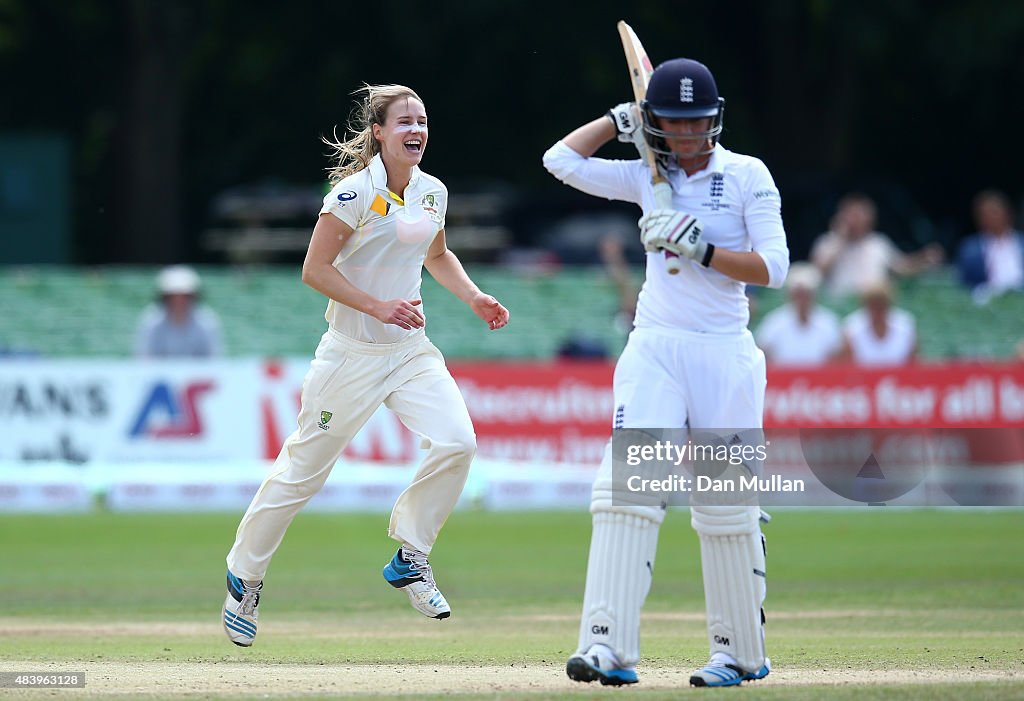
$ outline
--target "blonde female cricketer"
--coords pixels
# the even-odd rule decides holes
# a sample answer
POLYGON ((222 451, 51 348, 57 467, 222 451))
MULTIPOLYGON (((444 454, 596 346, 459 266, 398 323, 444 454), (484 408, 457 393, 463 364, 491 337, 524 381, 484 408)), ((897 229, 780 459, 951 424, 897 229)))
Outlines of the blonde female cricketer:
POLYGON ((383 571, 389 584, 406 591, 414 608, 430 618, 447 618, 452 610, 437 587, 427 558, 442 527, 461 494, 476 447, 473 427, 463 398, 438 349, 427 339, 420 291, 423 268, 495 331, 507 325, 510 313, 495 298, 481 291, 469 278, 455 254, 446 248, 444 226, 449 193, 441 181, 419 169, 428 141, 427 114, 422 100, 412 89, 397 85, 366 85, 349 126, 354 135, 342 142, 330 142, 336 162, 330 173, 335 186, 325 198, 302 268, 302 281, 329 298, 325 316, 328 323, 302 387, 298 429, 286 439, 271 475, 264 481, 242 519, 227 559, 227 593, 222 622, 231 642, 248 647, 255 639, 262 581, 273 556, 294 516, 323 485, 346 445, 382 403, 395 412, 408 428, 420 436, 427 453, 410 486, 398 498, 390 518, 389 535, 402 544, 383 571))

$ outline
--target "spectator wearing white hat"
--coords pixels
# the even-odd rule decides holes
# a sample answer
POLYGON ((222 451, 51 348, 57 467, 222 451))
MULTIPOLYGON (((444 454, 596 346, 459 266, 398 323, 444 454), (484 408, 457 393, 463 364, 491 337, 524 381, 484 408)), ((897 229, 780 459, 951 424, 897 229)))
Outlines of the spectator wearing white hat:
POLYGON ((833 359, 842 348, 842 336, 838 315, 816 303, 816 294, 821 282, 821 275, 815 267, 808 263, 796 263, 791 265, 785 286, 788 294, 789 302, 768 313, 758 327, 755 336, 758 345, 765 354, 768 363, 775 366, 799 366, 806 367, 822 365, 833 359))
POLYGON ((914 362, 918 349, 915 318, 908 312, 893 306, 893 289, 887 282, 879 282, 868 287, 861 295, 861 307, 843 319, 844 347, 842 357, 862 366, 897 366, 914 362))
POLYGON ((223 354, 223 347, 220 322, 215 312, 199 303, 201 281, 195 270, 182 264, 163 269, 157 277, 158 302, 148 307, 142 315, 137 327, 135 342, 135 355, 139 357, 162 358, 190 358, 215 357, 223 354))

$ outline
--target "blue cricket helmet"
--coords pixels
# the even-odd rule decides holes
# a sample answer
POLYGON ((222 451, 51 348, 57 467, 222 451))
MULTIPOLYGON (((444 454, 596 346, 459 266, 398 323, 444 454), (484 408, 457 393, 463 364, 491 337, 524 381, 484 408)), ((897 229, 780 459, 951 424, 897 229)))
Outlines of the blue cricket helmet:
POLYGON ((706 132, 686 138, 709 141, 709 146, 704 153, 711 153, 722 132, 725 100, 719 95, 717 85, 711 72, 705 65, 695 60, 684 58, 677 58, 662 63, 654 70, 649 83, 645 99, 641 102, 641 109, 644 119, 644 128, 650 148, 660 155, 672 155, 665 141, 666 136, 673 136, 658 127, 655 117, 678 119, 712 118, 711 126, 706 132))

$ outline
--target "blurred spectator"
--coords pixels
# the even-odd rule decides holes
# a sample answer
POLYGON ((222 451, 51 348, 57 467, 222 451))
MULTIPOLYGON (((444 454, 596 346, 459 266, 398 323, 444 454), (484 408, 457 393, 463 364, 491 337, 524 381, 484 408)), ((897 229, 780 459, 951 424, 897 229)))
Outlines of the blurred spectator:
POLYGON ((38 351, 32 348, 8 346, 0 341, 0 359, 29 358, 37 357, 40 355, 38 351))
POLYGON ((615 328, 626 335, 632 330, 636 309, 639 290, 633 280, 628 263, 624 254, 624 246, 621 238, 616 233, 608 233, 599 240, 598 248, 601 260, 610 279, 613 283, 617 292, 618 306, 614 322, 615 328))
POLYGON ((141 357, 215 357, 223 354, 220 322, 216 314, 208 308, 199 304, 199 296, 201 283, 198 274, 190 267, 179 265, 166 268, 160 272, 157 278, 158 302, 145 310, 138 324, 135 345, 135 355, 141 357))
MULTIPOLYGON (((605 269, 616 290, 617 308, 613 322, 615 329, 625 335, 632 330, 636 308, 638 289, 632 279, 629 264, 624 254, 624 245, 620 235, 611 232, 604 235, 598 242, 598 252, 605 269)), ((557 356, 561 359, 589 359, 606 358, 610 355, 604 341, 584 334, 574 333, 564 340, 557 349, 557 356)))
POLYGON ((755 333, 757 343, 764 353, 769 364, 781 366, 815 366, 825 364, 842 350, 842 337, 838 315, 816 303, 816 293, 821 281, 820 272, 810 263, 793 263, 785 280, 789 302, 767 314, 755 333))
POLYGON ((573 335, 560 344, 555 355, 562 360, 584 360, 603 359, 609 356, 607 348, 601 340, 582 335, 573 335))
POLYGON ((861 295, 861 307, 843 320, 844 343, 843 356, 858 365, 873 366, 889 366, 906 364, 912 361, 917 353, 916 325, 913 316, 906 311, 892 306, 892 288, 887 282, 881 282, 870 286, 861 295))
POLYGON ((844 295, 860 293, 879 282, 887 280, 890 274, 912 275, 941 263, 944 258, 942 248, 937 244, 931 244, 910 255, 902 253, 887 236, 875 230, 877 212, 874 202, 863 194, 851 193, 842 198, 830 224, 830 230, 817 238, 812 247, 811 260, 825 278, 825 291, 832 295, 844 295))
POLYGON ((977 303, 984 303, 993 297, 1011 290, 1021 290, 1024 286, 1024 235, 1013 228, 1012 208, 1008 199, 1003 193, 987 189, 974 197, 973 212, 978 232, 964 239, 959 249, 957 264, 961 281, 972 289, 972 295, 977 303))

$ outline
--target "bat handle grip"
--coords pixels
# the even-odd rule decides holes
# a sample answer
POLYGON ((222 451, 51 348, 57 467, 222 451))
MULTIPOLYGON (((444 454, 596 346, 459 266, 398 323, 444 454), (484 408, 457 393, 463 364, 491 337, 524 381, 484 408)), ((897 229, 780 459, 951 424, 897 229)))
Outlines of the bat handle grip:
POLYGON ((681 261, 679 255, 671 251, 663 250, 666 261, 666 267, 668 274, 675 275, 679 273, 681 269, 681 261))
MULTIPOLYGON (((672 209, 672 190, 670 184, 660 177, 655 179, 653 187, 655 197, 658 208, 663 209, 672 209)), ((675 275, 679 273, 681 269, 681 261, 678 254, 667 250, 663 250, 666 262, 666 269, 669 274, 675 275)))

